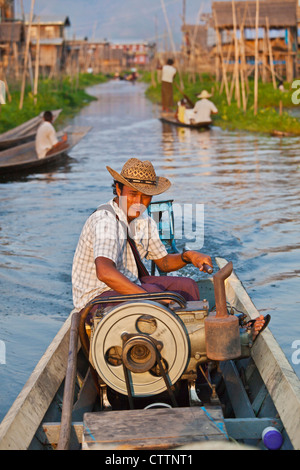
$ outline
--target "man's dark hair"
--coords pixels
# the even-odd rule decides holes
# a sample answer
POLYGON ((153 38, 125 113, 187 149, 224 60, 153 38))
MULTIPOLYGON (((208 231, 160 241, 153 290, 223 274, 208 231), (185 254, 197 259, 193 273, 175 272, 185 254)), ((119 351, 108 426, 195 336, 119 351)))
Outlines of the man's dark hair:
POLYGON ((174 60, 171 58, 170 57, 167 61, 168 66, 169 65, 173 65, 174 64, 174 60))
POLYGON ((50 111, 45 111, 43 117, 45 121, 52 122, 53 116, 52 112, 50 111))
POLYGON ((112 185, 113 191, 114 196, 115 195, 117 195, 116 186, 117 183, 119 187, 121 191, 122 191, 124 184, 115 180, 114 181, 112 185))

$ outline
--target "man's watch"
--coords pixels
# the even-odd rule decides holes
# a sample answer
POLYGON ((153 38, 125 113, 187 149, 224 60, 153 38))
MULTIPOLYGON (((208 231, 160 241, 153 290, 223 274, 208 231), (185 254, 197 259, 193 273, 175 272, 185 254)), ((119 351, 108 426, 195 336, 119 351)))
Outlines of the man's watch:
POLYGON ((186 261, 184 258, 184 253, 188 251, 192 251, 191 250, 183 249, 182 253, 181 254, 181 258, 184 263, 188 264, 192 264, 192 262, 190 261, 186 261))

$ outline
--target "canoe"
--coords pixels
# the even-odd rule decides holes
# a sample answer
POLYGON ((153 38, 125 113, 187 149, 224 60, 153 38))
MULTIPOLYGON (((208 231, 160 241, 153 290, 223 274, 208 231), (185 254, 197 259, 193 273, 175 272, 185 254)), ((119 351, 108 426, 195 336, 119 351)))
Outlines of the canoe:
POLYGON ((80 142, 90 130, 92 127, 78 126, 67 126, 64 130, 58 133, 58 138, 66 132, 68 136, 68 145, 63 149, 58 150, 50 155, 40 159, 37 156, 35 148, 35 142, 29 142, 0 152, 0 174, 14 174, 19 172, 48 166, 56 162, 69 152, 72 148, 80 142))
MULTIPOLYGON (((300 450, 300 385, 297 376, 268 328, 261 333, 253 344, 249 357, 219 361, 217 370, 218 384, 210 377, 211 382, 203 380, 198 389, 190 387, 188 401, 176 407, 162 403, 157 408, 149 406, 137 409, 110 409, 105 382, 100 381, 102 393, 99 400, 91 372, 76 333, 79 313, 73 310, 39 362, 32 374, 0 425, 0 450, 56 449, 64 431, 61 425, 69 398, 72 414, 72 421, 67 449, 82 449, 120 450, 129 449, 159 449, 161 454, 167 449, 264 449, 261 438, 263 430, 270 426, 279 430, 283 440, 282 449, 300 450), (204 394, 209 391, 207 401, 204 394), (72 357, 78 360, 72 363, 72 357), (202 393, 199 401, 199 389, 202 393)), ((225 284, 226 299, 232 309, 245 313, 250 320, 256 318, 259 313, 233 270, 225 284)), ((198 282, 201 298, 213 308, 215 302, 213 279, 206 278, 198 282)), ((145 311, 150 308, 164 308, 160 303, 144 301, 145 311)), ((227 266, 227 260, 220 258, 215 259, 220 270, 227 266)))
MULTIPOLYGON (((44 113, 39 113, 41 114, 20 125, 0 135, 0 150, 5 150, 34 140, 37 130, 39 126, 42 122, 44 113)), ((52 111, 53 117, 53 123, 57 118, 62 110, 60 109, 52 111)))
POLYGON ((204 122, 193 124, 186 124, 181 122, 177 120, 173 113, 164 113, 166 114, 162 114, 160 118, 161 122, 181 127, 185 127, 195 129, 209 129, 212 124, 212 122, 204 122))

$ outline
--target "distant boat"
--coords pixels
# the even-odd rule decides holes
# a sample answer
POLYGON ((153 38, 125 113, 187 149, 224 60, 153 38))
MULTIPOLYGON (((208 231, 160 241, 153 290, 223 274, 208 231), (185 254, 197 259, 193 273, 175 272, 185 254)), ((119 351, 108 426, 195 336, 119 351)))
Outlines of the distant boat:
MULTIPOLYGON (((43 121, 43 112, 37 116, 14 128, 0 135, 0 150, 8 149, 31 141, 35 139, 36 132, 39 126, 43 121)), ((60 109, 52 111, 53 117, 53 121, 55 121, 61 112, 63 110, 60 109)))
POLYGON ((175 116, 174 113, 163 113, 160 118, 161 122, 181 127, 184 127, 196 129, 209 128, 212 124, 212 122, 204 122, 192 124, 188 124, 180 122, 175 116))
POLYGON ((11 148, 4 151, 0 152, 0 174, 15 173, 25 170, 33 169, 45 166, 58 160, 76 145, 90 131, 91 127, 68 126, 62 131, 58 135, 65 133, 68 135, 68 140, 66 148, 59 150, 52 154, 41 159, 39 159, 36 153, 34 141, 11 148))

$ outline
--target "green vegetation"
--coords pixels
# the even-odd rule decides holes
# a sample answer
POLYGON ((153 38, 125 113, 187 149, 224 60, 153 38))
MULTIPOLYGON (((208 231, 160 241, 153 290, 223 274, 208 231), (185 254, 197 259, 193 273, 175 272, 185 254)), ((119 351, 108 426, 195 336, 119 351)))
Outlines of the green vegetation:
POLYGON ((64 77, 60 79, 44 79, 39 82, 37 101, 35 105, 33 94, 29 85, 26 88, 22 110, 19 109, 20 97, 20 87, 10 90, 11 98, 11 102, 6 96, 6 104, 1 106, 0 119, 0 133, 4 132, 17 126, 46 110, 62 109, 63 110, 55 124, 56 129, 65 124, 67 119, 74 116, 83 106, 96 99, 85 91, 86 87, 107 81, 107 78, 102 74, 94 75, 85 73, 80 75, 76 78, 64 77))
MULTIPOLYGON (((234 130, 238 129, 255 132, 270 133, 276 131, 296 135, 300 135, 300 120, 290 115, 288 111, 296 107, 292 102, 292 94, 296 91, 290 88, 290 84, 284 83, 286 92, 282 92, 278 89, 274 90, 272 83, 265 83, 259 82, 258 91, 258 111, 256 117, 254 114, 254 86, 253 79, 249 79, 249 93, 246 112, 243 111, 242 104, 242 93, 241 96, 241 106, 239 109, 233 95, 232 104, 228 106, 225 89, 219 94, 220 84, 216 83, 212 77, 204 73, 201 77, 197 76, 195 83, 189 81, 187 76, 183 76, 184 88, 184 93, 194 102, 197 100, 196 95, 205 89, 213 93, 213 100, 219 111, 213 118, 215 124, 225 129, 234 130), (280 100, 282 103, 283 112, 280 116, 280 100)), ((159 83, 155 86, 152 85, 150 72, 143 75, 143 80, 149 84, 146 94, 151 101, 158 103, 161 101, 161 87, 159 83)), ((182 95, 174 85, 174 101, 176 102, 182 98, 182 95)), ((176 80, 177 85, 179 86, 179 78, 177 75, 176 80)))

